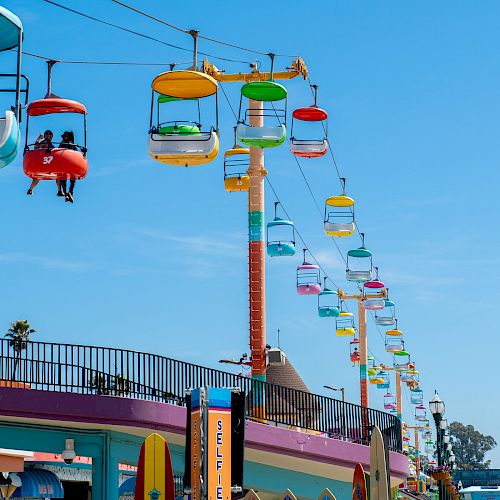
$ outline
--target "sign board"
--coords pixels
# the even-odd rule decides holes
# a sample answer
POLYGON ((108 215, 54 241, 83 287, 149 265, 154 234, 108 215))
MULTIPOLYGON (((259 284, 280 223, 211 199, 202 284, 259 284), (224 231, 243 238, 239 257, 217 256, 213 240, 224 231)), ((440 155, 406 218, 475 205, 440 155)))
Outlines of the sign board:
POLYGON ((231 389, 207 388, 207 454, 207 500, 231 500, 231 389))
POLYGON ((201 427, 202 423, 201 391, 198 389, 192 391, 191 396, 191 416, 190 420, 191 430, 190 434, 191 446, 191 472, 190 476, 191 480, 191 500, 201 500, 202 496, 201 489, 201 483, 200 479, 202 472, 200 467, 201 463, 202 443, 202 435, 203 435, 201 427))

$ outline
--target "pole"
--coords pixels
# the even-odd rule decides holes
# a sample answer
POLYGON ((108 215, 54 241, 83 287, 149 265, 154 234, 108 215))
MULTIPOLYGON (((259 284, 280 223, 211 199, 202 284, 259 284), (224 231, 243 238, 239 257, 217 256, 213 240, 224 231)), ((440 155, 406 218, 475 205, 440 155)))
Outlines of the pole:
MULTIPOLYGON (((254 410, 260 417, 265 418, 265 411, 264 388, 259 382, 266 382, 266 320, 265 297, 265 247, 263 238, 264 230, 264 182, 267 172, 264 168, 264 149, 250 147, 250 165, 247 172, 250 178, 248 197, 249 252, 249 283, 250 305, 250 343, 254 400, 254 410)), ((249 120, 251 126, 263 127, 263 103, 259 101, 249 100, 249 120)))
POLYGON ((362 296, 358 296, 358 319, 359 323, 360 361, 360 405, 365 408, 368 408, 369 401, 368 390, 367 367, 367 339, 366 316, 366 311, 362 303, 362 296))
POLYGON ((396 381, 396 402, 397 408, 396 408, 398 420, 402 421, 402 394, 401 379, 401 375, 399 371, 396 371, 395 379, 396 381))
POLYGON ((16 87, 15 102, 15 115, 18 125, 21 121, 21 111, 22 107, 21 100, 21 68, 22 52, 23 32, 21 28, 19 31, 18 42, 17 65, 16 87))
POLYGON ((417 426, 414 430, 414 441, 416 452, 416 458, 415 462, 416 468, 416 473, 417 485, 420 477, 420 458, 419 437, 419 429, 421 429, 417 426))
MULTIPOLYGON (((440 425, 441 418, 440 414, 437 413, 433 415, 435 421, 436 429, 436 435, 437 441, 436 439, 437 456, 438 466, 443 466, 442 447, 442 441, 440 425)), ((444 500, 442 479, 438 479, 438 486, 439 500, 444 500)))

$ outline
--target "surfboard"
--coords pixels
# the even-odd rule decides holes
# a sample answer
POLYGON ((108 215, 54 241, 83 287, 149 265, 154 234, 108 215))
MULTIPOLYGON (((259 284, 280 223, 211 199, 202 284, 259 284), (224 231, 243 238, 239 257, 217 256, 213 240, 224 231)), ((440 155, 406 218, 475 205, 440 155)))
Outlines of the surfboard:
POLYGON ((372 432, 370 447, 370 500, 389 500, 389 492, 387 468, 384 443, 382 434, 379 428, 375 426, 372 432))
POLYGON ((252 489, 249 489, 243 498, 243 500, 260 500, 260 498, 256 492, 252 489))
POLYGON ((327 488, 326 487, 320 495, 319 494, 318 500, 336 500, 336 499, 332 492, 327 488))
POLYGON ((366 480, 364 470, 361 464, 359 462, 354 469, 353 479, 352 500, 367 500, 367 495, 366 480))
POLYGON ((140 452, 136 479, 135 496, 135 500, 175 500, 175 496, 174 481, 170 453, 168 445, 165 439, 157 433, 153 433, 147 437, 141 448, 140 452))
POLYGON ((295 496, 291 490, 288 489, 282 494, 281 499, 282 500, 297 500, 296 496, 295 496))

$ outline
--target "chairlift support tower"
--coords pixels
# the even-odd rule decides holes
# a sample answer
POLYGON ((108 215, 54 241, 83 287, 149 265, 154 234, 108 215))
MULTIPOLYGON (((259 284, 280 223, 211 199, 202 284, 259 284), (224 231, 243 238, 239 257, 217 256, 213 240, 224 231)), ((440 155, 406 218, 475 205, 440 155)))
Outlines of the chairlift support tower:
MULTIPOLYGON (((248 193, 248 226, 249 240, 248 245, 249 267, 249 308, 250 312, 249 331, 251 359, 252 378, 257 381, 265 381, 267 365, 266 348, 266 324, 265 271, 266 245, 264 239, 265 230, 264 225, 265 177, 267 173, 264 162, 264 149, 250 146, 250 165, 247 171, 250 178, 248 193)), ((289 80, 300 75, 307 80, 308 71, 304 62, 299 56, 286 71, 274 71, 274 54, 269 54, 272 63, 270 72, 261 72, 255 63, 250 73, 240 73, 228 74, 214 66, 205 59, 200 70, 220 82, 261 82, 266 81, 289 80)), ((263 127, 263 102, 249 99, 249 125, 259 127, 263 127)), ((259 415, 265 415, 265 403, 263 395, 257 404, 262 407, 259 415)))
POLYGON ((346 295, 340 288, 338 291, 339 298, 343 300, 356 300, 358 305, 358 321, 359 343, 360 361, 359 365, 360 373, 360 405, 364 408, 368 408, 369 404, 368 383, 367 368, 368 362, 366 310, 362 302, 366 299, 386 299, 386 290, 384 287, 381 291, 374 293, 363 293, 352 295, 346 295))

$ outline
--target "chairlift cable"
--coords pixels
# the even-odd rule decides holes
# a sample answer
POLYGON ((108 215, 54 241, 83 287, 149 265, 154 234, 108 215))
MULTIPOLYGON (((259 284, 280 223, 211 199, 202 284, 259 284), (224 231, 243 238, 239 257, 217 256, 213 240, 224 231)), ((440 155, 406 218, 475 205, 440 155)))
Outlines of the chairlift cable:
POLYGON ((149 63, 143 62, 121 61, 93 61, 71 60, 66 60, 54 58, 49 57, 38 54, 22 51, 23 55, 27 55, 27 56, 41 59, 47 61, 55 61, 56 63, 71 64, 101 65, 121 65, 144 66, 169 66, 174 65, 174 66, 186 64, 190 64, 190 61, 183 62, 169 63, 149 63))
POLYGON ((238 118, 238 117, 230 101, 224 88, 222 84, 222 82, 218 82, 221 89, 229 107, 234 116, 237 122, 238 118))
MULTIPOLYGON (((310 185, 299 162, 297 157, 294 154, 294 158, 308 189, 311 196, 321 217, 323 217, 323 213, 319 205, 310 185)), ((336 240, 332 237, 331 239, 336 247, 339 254, 344 262, 345 265, 347 265, 347 262, 336 240)))
MULTIPOLYGON (((55 2, 52 0, 42 0, 45 2, 55 6, 73 13, 95 21, 138 36, 176 49, 192 53, 192 49, 190 49, 169 43, 148 35, 114 24, 76 10, 55 2)), ((245 64, 251 64, 247 61, 235 60, 214 55, 202 52, 199 52, 199 54, 207 56, 224 61, 245 64)))
MULTIPOLYGON (((339 288, 337 284, 333 281, 325 270, 321 265, 312 252, 304 239, 295 225, 295 230, 304 247, 305 247, 310 254, 315 263, 317 264, 327 279, 337 288, 339 288)), ((290 216, 286 210, 282 202, 270 180, 267 174, 266 179, 277 200, 280 204, 282 208, 283 212, 289 220, 292 220, 290 216)))
MULTIPOLYGON (((133 11, 146 17, 183 33, 190 34, 190 30, 186 30, 179 27, 149 14, 145 12, 133 7, 118 0, 112 0, 113 2, 118 4, 133 11)), ((263 52, 226 42, 213 38, 203 35, 199 34, 198 37, 199 38, 233 48, 244 51, 260 55, 267 56, 269 55, 269 53, 263 52)), ((292 58, 297 57, 296 55, 282 54, 274 54, 275 56, 284 57, 288 57, 292 58)))

